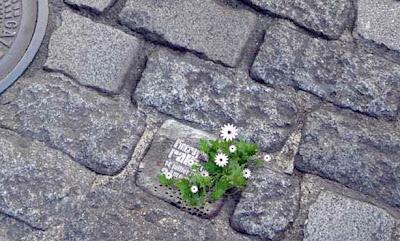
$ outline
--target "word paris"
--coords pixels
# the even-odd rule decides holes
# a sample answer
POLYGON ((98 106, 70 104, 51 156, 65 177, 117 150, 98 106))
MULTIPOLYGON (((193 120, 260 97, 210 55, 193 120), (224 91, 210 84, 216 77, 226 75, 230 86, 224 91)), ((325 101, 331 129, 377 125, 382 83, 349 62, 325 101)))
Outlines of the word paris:
POLYGON ((222 139, 212 140, 199 139, 199 150, 184 143, 179 138, 175 143, 169 154, 159 178, 161 184, 168 187, 173 187, 179 190, 182 199, 190 206, 203 206, 206 202, 210 202, 220 200, 230 189, 243 189, 246 185, 248 180, 251 176, 251 170, 262 162, 254 158, 258 152, 258 148, 256 144, 252 144, 242 140, 236 140, 238 133, 238 129, 234 126, 229 124, 222 127, 221 134, 222 139))
POLYGON ((163 173, 169 173, 175 178, 182 178, 185 176, 189 175, 191 171, 191 168, 196 162, 197 164, 201 154, 197 149, 185 144, 182 139, 178 139, 174 144, 168 156, 168 160, 165 162, 165 166, 162 170, 163 173))

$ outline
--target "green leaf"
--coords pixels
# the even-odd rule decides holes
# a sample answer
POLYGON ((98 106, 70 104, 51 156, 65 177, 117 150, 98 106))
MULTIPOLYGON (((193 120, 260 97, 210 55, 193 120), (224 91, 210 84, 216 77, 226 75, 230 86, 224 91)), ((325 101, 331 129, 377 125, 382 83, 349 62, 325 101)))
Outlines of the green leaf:
POLYGON ((241 188, 245 186, 247 182, 243 175, 243 167, 239 165, 239 163, 232 161, 229 166, 229 170, 227 176, 226 176, 232 186, 237 188, 241 188))
POLYGON ((216 175, 222 172, 222 168, 216 165, 214 161, 209 161, 203 165, 203 168, 207 171, 212 175, 216 175))
POLYGON ((200 151, 207 154, 209 151, 209 143, 208 141, 204 139, 200 139, 199 143, 199 147, 200 151))
POLYGON ((168 186, 172 186, 174 184, 175 180, 173 179, 167 179, 165 175, 166 174, 160 174, 159 177, 159 181, 161 185, 168 186))
POLYGON ((263 166, 265 162, 259 159, 255 160, 255 162, 257 167, 262 167, 263 166))
POLYGON ((186 199, 190 199, 191 195, 191 189, 190 191, 191 186, 190 185, 189 180, 185 179, 181 179, 175 184, 176 186, 180 191, 183 199, 188 200, 186 199))
POLYGON ((216 182, 215 187, 211 196, 213 199, 214 200, 218 200, 222 198, 227 190, 230 189, 229 181, 223 177, 216 182))
POLYGON ((167 180, 165 175, 160 175, 160 183, 169 186, 173 185, 180 191, 182 199, 190 206, 198 206, 204 204, 206 200, 210 198, 214 200, 221 199, 230 188, 242 188, 247 184, 247 180, 243 177, 243 169, 251 165, 265 163, 253 157, 258 153, 258 147, 256 144, 248 143, 243 140, 238 141, 212 140, 199 139, 199 148, 202 153, 207 156, 208 161, 204 163, 196 164, 192 166, 192 174, 188 177, 177 180, 167 180), (214 161, 217 154, 222 152, 227 155, 229 159, 228 165, 222 168, 216 165, 214 161), (194 185, 198 186, 199 191, 195 193, 191 193, 191 187, 194 185), (201 170, 206 170, 210 175, 208 178, 201 175, 201 170), (229 150, 230 145, 235 145, 237 149, 233 154, 229 150))
POLYGON ((192 171, 194 171, 195 172, 200 170, 201 166, 202 165, 197 164, 193 164, 195 165, 192 165, 192 171))
POLYGON ((237 188, 241 188, 245 186, 247 184, 247 180, 246 179, 243 175, 243 172, 239 170, 235 170, 230 176, 230 180, 233 186, 237 188))

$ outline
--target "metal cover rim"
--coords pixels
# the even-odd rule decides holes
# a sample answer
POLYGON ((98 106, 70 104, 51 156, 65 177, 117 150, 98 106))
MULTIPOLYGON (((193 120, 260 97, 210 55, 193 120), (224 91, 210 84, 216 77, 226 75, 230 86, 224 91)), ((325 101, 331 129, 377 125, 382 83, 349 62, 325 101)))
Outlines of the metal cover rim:
POLYGON ((34 33, 27 49, 25 53, 21 59, 12 71, 0 82, 0 94, 12 85, 24 72, 33 60, 40 47, 43 40, 46 32, 49 12, 48 5, 48 0, 38 0, 38 6, 37 19, 34 33))

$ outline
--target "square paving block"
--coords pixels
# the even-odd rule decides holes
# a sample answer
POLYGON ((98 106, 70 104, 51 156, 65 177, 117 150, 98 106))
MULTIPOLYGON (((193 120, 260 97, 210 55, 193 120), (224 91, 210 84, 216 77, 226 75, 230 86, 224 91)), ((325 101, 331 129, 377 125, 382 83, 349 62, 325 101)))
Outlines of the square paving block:
POLYGON ((155 136, 149 150, 142 161, 137 181, 138 185, 142 187, 155 196, 191 214, 204 218, 211 218, 217 215, 223 204, 222 200, 204 205, 204 207, 191 207, 185 204, 180 197, 180 192, 174 188, 164 186, 159 183, 159 175, 164 171, 168 171, 172 173, 175 178, 183 178, 191 173, 191 163, 201 163, 201 152, 197 149, 200 138, 209 139, 216 139, 216 137, 206 132, 198 130, 180 123, 173 120, 167 120, 162 126, 155 136))

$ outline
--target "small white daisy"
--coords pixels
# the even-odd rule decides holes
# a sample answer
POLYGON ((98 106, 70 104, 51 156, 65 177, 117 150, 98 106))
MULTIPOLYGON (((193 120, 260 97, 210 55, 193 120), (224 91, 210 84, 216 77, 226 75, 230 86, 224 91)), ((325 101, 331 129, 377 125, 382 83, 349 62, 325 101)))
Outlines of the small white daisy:
POLYGON ((217 154, 217 155, 215 159, 215 162, 217 166, 222 167, 226 166, 228 163, 228 158, 224 153, 221 153, 217 154))
POLYGON ((205 170, 201 172, 201 175, 204 177, 209 177, 209 175, 208 171, 205 171, 205 170))
POLYGON ((246 168, 246 169, 243 170, 243 176, 247 179, 251 177, 251 170, 250 170, 246 168))
POLYGON ((237 149, 238 148, 234 145, 232 145, 229 147, 229 151, 232 153, 235 153, 237 149))
POLYGON ((167 172, 165 174, 166 179, 168 180, 172 179, 173 175, 171 174, 173 173, 167 172))
POLYGON ((264 156, 264 161, 267 162, 271 161, 272 158, 271 155, 267 154, 264 156))
POLYGON ((193 193, 197 193, 198 191, 198 187, 196 186, 192 186, 191 189, 192 194, 193 193))
POLYGON ((235 126, 231 124, 226 124, 228 125, 223 126, 220 132, 221 132, 221 136, 224 140, 229 141, 231 141, 237 137, 238 131, 236 127, 235 126))

